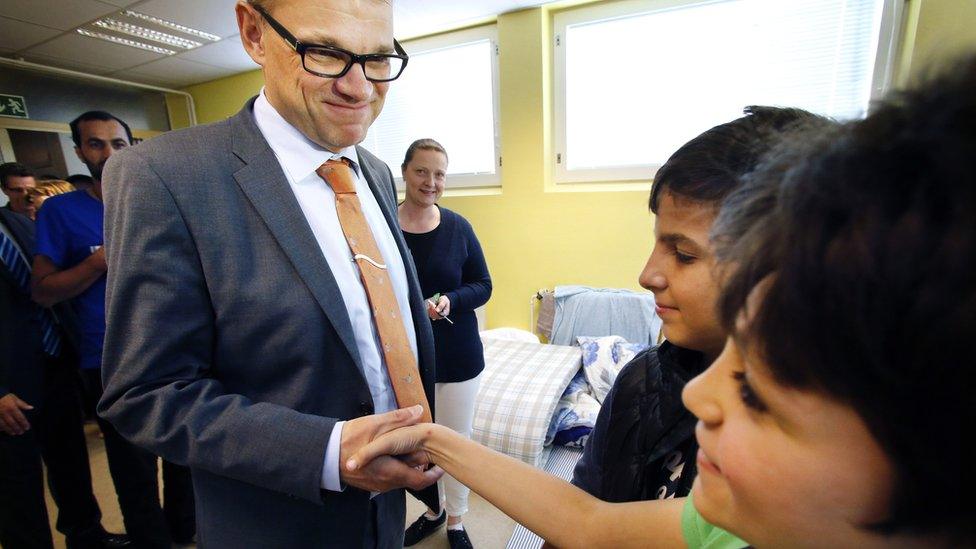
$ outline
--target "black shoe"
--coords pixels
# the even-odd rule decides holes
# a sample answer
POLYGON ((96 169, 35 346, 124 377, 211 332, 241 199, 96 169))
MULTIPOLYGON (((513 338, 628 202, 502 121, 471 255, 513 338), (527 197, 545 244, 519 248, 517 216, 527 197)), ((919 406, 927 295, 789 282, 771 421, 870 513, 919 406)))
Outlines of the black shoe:
POLYGON ((449 544, 451 549, 473 549, 473 545, 464 529, 458 530, 449 530, 447 532, 449 544))
POLYGON ((418 543, 432 534, 442 526, 446 522, 447 516, 446 511, 442 511, 438 518, 432 520, 427 518, 424 513, 406 529, 404 539, 404 547, 412 546, 418 543))
POLYGON ((67 549, 110 549, 133 548, 134 544, 128 536, 124 534, 109 533, 98 527, 97 530, 86 532, 83 536, 75 535, 66 539, 66 545, 67 549))
POLYGON ((134 545, 131 539, 126 535, 106 532, 101 540, 101 547, 104 549, 115 549, 130 548, 134 545))

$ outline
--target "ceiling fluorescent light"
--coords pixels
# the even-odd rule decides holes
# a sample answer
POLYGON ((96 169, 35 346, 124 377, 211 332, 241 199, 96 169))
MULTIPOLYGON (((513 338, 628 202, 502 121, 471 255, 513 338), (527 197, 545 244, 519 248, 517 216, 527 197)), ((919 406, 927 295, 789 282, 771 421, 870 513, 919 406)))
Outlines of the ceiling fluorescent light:
POLYGON ((190 49, 201 46, 202 43, 154 30, 109 18, 105 18, 94 22, 94 25, 109 30, 128 35, 185 49, 190 49))
POLYGON ((152 45, 137 41, 97 32, 90 31, 86 29, 78 28, 77 32, 85 36, 96 38, 110 42, 137 48, 165 55, 174 55, 176 51, 152 45))
POLYGON ((219 41, 222 37, 162 19, 157 17, 127 10, 123 10, 122 14, 126 16, 147 21, 165 28, 204 39, 213 42, 219 41))

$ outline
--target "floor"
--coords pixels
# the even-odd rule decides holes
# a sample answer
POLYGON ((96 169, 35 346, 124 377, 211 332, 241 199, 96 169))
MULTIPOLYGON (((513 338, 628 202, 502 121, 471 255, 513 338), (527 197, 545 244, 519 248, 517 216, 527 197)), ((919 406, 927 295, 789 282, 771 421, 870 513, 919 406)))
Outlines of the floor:
MULTIPOLYGON (((475 547, 489 549, 504 548, 514 528, 514 522, 480 497, 472 493, 469 499, 469 511, 464 520, 465 526, 475 547)), ((103 514, 102 524, 108 531, 117 532, 124 531, 113 484, 107 469, 104 445, 96 425, 89 423, 85 428, 93 477, 93 488, 103 514)), ((446 533, 443 530, 414 547, 421 549, 435 549, 448 548, 446 533)), ((56 519, 56 507, 48 492, 47 503, 56 549, 65 549, 64 537, 53 527, 56 519)), ((407 525, 424 512, 424 505, 407 495, 407 525)), ((191 548, 196 546, 181 546, 191 548)))

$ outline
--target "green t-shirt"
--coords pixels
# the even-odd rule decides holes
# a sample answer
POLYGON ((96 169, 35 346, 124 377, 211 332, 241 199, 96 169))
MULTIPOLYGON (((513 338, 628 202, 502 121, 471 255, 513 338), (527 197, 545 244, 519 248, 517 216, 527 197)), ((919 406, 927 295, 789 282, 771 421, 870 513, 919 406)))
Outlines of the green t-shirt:
POLYGON ((738 549, 749 547, 747 543, 730 533, 708 523, 698 512, 693 503, 691 493, 686 500, 682 513, 682 527, 683 535, 689 549, 738 549))

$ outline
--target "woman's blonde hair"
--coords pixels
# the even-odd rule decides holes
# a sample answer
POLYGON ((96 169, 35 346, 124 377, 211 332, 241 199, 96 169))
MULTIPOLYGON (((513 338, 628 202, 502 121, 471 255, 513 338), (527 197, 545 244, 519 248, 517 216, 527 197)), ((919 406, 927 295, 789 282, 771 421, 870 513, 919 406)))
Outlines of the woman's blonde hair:
POLYGON ((77 189, 70 183, 63 180, 43 180, 41 181, 37 181, 35 187, 32 189, 31 194, 48 197, 50 197, 74 191, 77 189))

